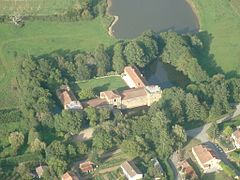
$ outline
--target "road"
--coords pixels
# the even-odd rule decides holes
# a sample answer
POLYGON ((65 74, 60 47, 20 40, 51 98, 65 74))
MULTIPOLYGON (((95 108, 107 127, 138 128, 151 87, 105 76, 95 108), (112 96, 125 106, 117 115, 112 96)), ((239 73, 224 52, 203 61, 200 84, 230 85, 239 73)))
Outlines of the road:
MULTIPOLYGON (((187 135, 191 137, 195 138, 199 140, 203 143, 205 143, 209 141, 210 141, 210 139, 208 135, 207 136, 207 131, 211 125, 213 123, 208 123, 203 126, 193 129, 186 131, 187 135)), ((232 113, 223 117, 223 118, 218 119, 217 122, 218 124, 223 122, 226 121, 231 120, 236 117, 240 115, 240 104, 236 106, 236 110, 232 113)))
MULTIPOLYGON (((186 131, 187 135, 187 136, 198 139, 199 140, 208 147, 213 149, 216 154, 223 162, 227 164, 231 167, 233 168, 231 164, 227 158, 227 155, 223 151, 210 141, 210 139, 207 133, 207 131, 211 125, 213 123, 208 123, 204 125, 203 126, 186 131)), ((218 124, 223 122, 231 120, 240 115, 240 105, 239 103, 236 107, 236 110, 232 113, 227 115, 222 118, 221 118, 216 121, 218 124)), ((176 180, 179 180, 180 178, 177 170, 178 154, 177 152, 174 152, 170 158, 170 163, 174 172, 176 180)), ((240 172, 238 172, 238 175, 240 175, 240 172)))

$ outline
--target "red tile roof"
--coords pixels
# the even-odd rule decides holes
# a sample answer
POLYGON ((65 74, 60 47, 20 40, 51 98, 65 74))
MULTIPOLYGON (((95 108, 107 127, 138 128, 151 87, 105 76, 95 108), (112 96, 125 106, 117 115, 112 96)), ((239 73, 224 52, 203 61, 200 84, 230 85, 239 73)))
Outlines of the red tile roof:
POLYGON ((82 163, 79 165, 79 169, 80 168, 82 172, 86 172, 93 171, 93 165, 95 164, 89 161, 82 163))
POLYGON ((62 180, 79 180, 79 179, 74 173, 70 172, 66 172, 62 177, 62 180))
POLYGON ((233 132, 233 135, 236 137, 234 138, 240 139, 240 129, 237 129, 237 130, 233 132))
POLYGON ((181 168, 185 175, 188 175, 192 177, 197 177, 196 173, 192 167, 192 165, 191 167, 187 160, 185 160, 180 162, 179 162, 178 166, 181 167, 181 168))
POLYGON ((204 164, 209 161, 215 158, 216 158, 216 157, 213 151, 212 150, 207 148, 202 145, 198 145, 198 146, 193 147, 193 149, 201 163, 204 164))
POLYGON ((86 101, 82 103, 83 107, 85 108, 89 106, 94 107, 98 107, 105 106, 109 104, 105 99, 98 98, 94 98, 96 99, 93 99, 86 101))
POLYGON ((101 92, 106 98, 110 100, 111 99, 119 98, 120 96, 117 91, 103 91, 105 92, 101 92))
POLYGON ((122 91, 120 94, 122 98, 122 100, 124 100, 138 97, 142 97, 147 96, 147 94, 145 90, 145 88, 133 88, 135 89, 130 89, 122 91))
POLYGON ((124 68, 124 73, 130 77, 134 83, 136 87, 145 87, 147 83, 145 79, 141 74, 138 69, 134 66, 128 66, 124 68))

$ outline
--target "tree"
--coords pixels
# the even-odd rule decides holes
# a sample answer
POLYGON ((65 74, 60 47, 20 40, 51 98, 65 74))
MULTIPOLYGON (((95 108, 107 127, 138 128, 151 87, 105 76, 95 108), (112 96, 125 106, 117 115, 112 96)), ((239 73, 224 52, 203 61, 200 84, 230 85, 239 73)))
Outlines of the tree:
POLYGON ((123 43, 117 43, 114 47, 113 52, 114 50, 114 54, 112 60, 113 68, 116 72, 121 73, 126 65, 126 63, 123 52, 124 48, 123 43))
POLYGON ((229 92, 230 96, 230 101, 232 102, 239 103, 240 101, 240 79, 235 78, 231 78, 233 79, 228 80, 227 85, 228 83, 228 87, 230 94, 229 92))
POLYGON ((160 36, 163 40, 165 45, 163 49, 163 54, 162 52, 161 58, 163 62, 168 63, 176 67, 176 69, 183 72, 183 74, 187 75, 191 81, 195 82, 199 82, 204 81, 208 79, 208 75, 207 74, 201 67, 198 63, 197 59, 193 57, 191 50, 188 43, 183 36, 179 35, 175 32, 164 32, 160 34, 160 36))
POLYGON ((46 146, 46 144, 38 139, 37 137, 35 140, 30 143, 30 151, 33 152, 42 152, 40 151, 45 150, 46 146))
POLYGON ((19 132, 15 131, 17 132, 12 132, 9 137, 8 140, 9 138, 9 142, 14 150, 17 151, 22 144, 23 146, 24 141, 24 137, 23 133, 19 132))
POLYGON ((109 119, 111 114, 111 111, 107 108, 100 108, 98 112, 99 116, 99 121, 102 122, 103 122, 109 119))
POLYGON ((84 111, 85 111, 87 115, 87 119, 89 120, 89 123, 91 127, 96 126, 98 123, 98 117, 97 110, 96 109, 92 107, 87 107, 89 108, 85 108, 84 111))
POLYGON ((81 90, 78 95, 80 96, 78 97, 82 100, 90 99, 95 97, 95 94, 93 88, 89 87, 82 89, 81 90))
POLYGON ((55 118, 54 125, 57 131, 62 131, 66 132, 77 133, 81 130, 82 126, 82 123, 84 119, 84 116, 83 111, 79 111, 63 110, 61 114, 55 115, 55 118))
POLYGON ((59 159, 55 157, 51 157, 47 162, 48 165, 51 173, 52 173, 58 177, 60 177, 65 173, 67 169, 67 165, 66 161, 65 161, 61 159, 59 159))
POLYGON ((140 67, 144 67, 150 62, 147 56, 145 55, 144 51, 140 46, 138 42, 134 41, 130 41, 126 46, 124 50, 124 53, 128 63, 134 65, 136 65, 140 67))
POLYGON ((56 141, 53 141, 48 147, 47 145, 46 151, 46 155, 47 159, 49 159, 53 157, 60 158, 65 158, 67 153, 66 151, 66 147, 65 146, 62 142, 58 141, 54 140, 56 141))
POLYGON ((201 120, 201 121, 205 119, 207 116, 206 110, 205 109, 200 103, 197 97, 192 95, 193 94, 188 93, 186 96, 185 102, 186 106, 186 112, 187 120, 190 121, 197 121, 201 120))
POLYGON ((88 152, 88 148, 86 144, 83 142, 80 141, 76 142, 76 145, 78 154, 83 155, 87 153, 88 152))
POLYGON ((142 46, 144 49, 145 54, 147 55, 150 60, 150 61, 154 60, 158 57, 158 53, 159 54, 157 41, 155 40, 156 36, 154 32, 152 31, 147 31, 143 33, 138 39, 142 44, 142 46))
POLYGON ((101 44, 96 48, 94 55, 95 58, 97 63, 97 72, 98 76, 102 76, 106 75, 106 74, 111 68, 110 59, 104 48, 104 46, 105 45, 101 44))
POLYGON ((74 158, 77 154, 76 148, 72 145, 70 143, 67 147, 67 150, 68 158, 74 158))
POLYGON ((93 136, 93 147, 94 147, 98 150, 106 150, 110 149, 113 145, 112 138, 109 133, 105 130, 101 128, 98 128, 94 131, 93 136))
POLYGON ((147 147, 143 140, 144 139, 142 139, 138 141, 137 142, 136 138, 129 138, 131 139, 124 140, 121 145, 121 147, 122 151, 126 153, 130 156, 135 157, 144 155, 147 149, 147 147))
POLYGON ((233 129, 229 126, 228 126, 224 128, 223 133, 226 137, 230 137, 232 135, 233 131, 233 129))
POLYGON ((31 172, 30 168, 25 165, 24 163, 20 163, 15 169, 15 170, 21 177, 21 179, 28 180, 32 180, 31 172))
POLYGON ((177 149, 181 149, 183 145, 183 142, 184 144, 187 140, 187 137, 185 129, 181 126, 176 124, 176 125, 173 126, 172 130, 174 138, 174 143, 177 149))
POLYGON ((219 128, 215 120, 211 125, 209 129, 208 130, 208 134, 214 141, 219 133, 219 128))
POLYGON ((28 135, 28 144, 32 143, 34 140, 38 138, 39 139, 40 139, 40 135, 39 134, 36 130, 35 128, 31 128, 28 135))

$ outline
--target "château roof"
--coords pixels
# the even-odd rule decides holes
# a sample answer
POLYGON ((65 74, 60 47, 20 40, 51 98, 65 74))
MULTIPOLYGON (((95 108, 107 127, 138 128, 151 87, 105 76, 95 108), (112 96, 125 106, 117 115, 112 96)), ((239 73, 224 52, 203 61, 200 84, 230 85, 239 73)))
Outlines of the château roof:
POLYGON ((135 84, 135 88, 144 87, 145 87, 147 83, 145 79, 141 74, 138 69, 134 66, 128 66, 124 68, 124 73, 130 77, 134 83, 135 84))

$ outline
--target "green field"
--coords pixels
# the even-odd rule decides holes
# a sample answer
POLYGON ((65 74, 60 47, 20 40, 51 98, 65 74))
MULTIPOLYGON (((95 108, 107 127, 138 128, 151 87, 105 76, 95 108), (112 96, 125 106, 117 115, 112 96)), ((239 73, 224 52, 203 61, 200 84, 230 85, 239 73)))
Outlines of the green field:
POLYGON ((240 1, 238 0, 192 0, 196 6, 200 19, 200 25, 201 31, 206 31, 209 37, 205 37, 206 42, 209 42, 210 48, 209 54, 210 58, 204 59, 205 67, 212 67, 207 65, 216 63, 215 67, 220 66, 224 73, 228 73, 231 75, 235 75, 240 73, 240 1), (214 62, 207 62, 212 61, 214 62))
POLYGON ((0 16, 1 14, 6 15, 12 14, 15 12, 23 12, 29 15, 33 14, 34 15, 48 15, 55 14, 64 13, 69 9, 77 6, 78 4, 78 0, 31 0, 16 0, 0 0, 0 16))
POLYGON ((85 81, 81 81, 74 84, 72 86, 75 92, 77 92, 81 89, 84 89, 89 87, 94 89, 94 90, 98 95, 101 91, 112 90, 119 90, 127 88, 127 86, 125 82, 124 82, 120 76, 110 76, 108 77, 98 78, 85 81))
POLYGON ((114 43, 115 39, 111 38, 107 33, 107 30, 104 28, 103 23, 101 18, 97 18, 91 21, 69 22, 55 22, 39 21, 27 22, 25 26, 21 28, 8 24, 0 24, 0 94, 0 109, 17 107, 18 101, 16 90, 16 85, 15 78, 17 75, 17 57, 28 54, 38 55, 43 54, 49 53, 55 51, 59 51, 68 50, 72 51, 77 50, 86 51, 95 49, 98 44, 102 43, 107 46, 114 43))

